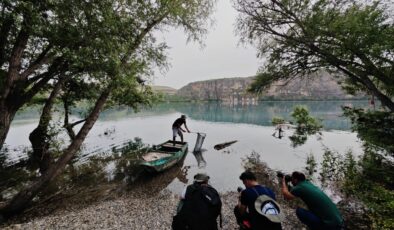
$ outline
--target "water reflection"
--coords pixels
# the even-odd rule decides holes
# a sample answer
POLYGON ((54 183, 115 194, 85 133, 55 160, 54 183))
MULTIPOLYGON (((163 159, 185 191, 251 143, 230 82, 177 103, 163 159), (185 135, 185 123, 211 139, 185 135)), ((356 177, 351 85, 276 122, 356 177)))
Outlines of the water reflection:
POLYGON ((204 158, 203 159, 203 155, 202 152, 207 150, 201 150, 199 151, 194 151, 193 154, 195 157, 197 161, 198 167, 199 168, 201 169, 206 167, 206 163, 207 164, 204 158))
POLYGON ((151 173, 144 170, 140 171, 140 174, 136 175, 137 177, 135 181, 131 183, 127 183, 134 186, 128 186, 131 188, 143 188, 144 193, 149 193, 148 195, 156 194, 162 191, 169 186, 170 183, 176 179, 182 183, 186 185, 189 181, 188 177, 189 173, 190 166, 184 166, 185 159, 186 155, 176 164, 170 168, 162 172, 158 173, 151 173))
POLYGON ((244 123, 261 125, 266 126, 271 126, 272 117, 278 116, 282 117, 286 120, 291 120, 290 114, 296 105, 303 105, 307 107, 311 115, 318 118, 321 118, 325 129, 350 130, 350 121, 346 118, 342 116, 342 111, 341 106, 345 105, 355 107, 368 107, 368 101, 263 101, 256 105, 227 105, 216 102, 188 103, 164 103, 156 105, 154 108, 143 110, 137 114, 133 114, 133 111, 129 109, 113 109, 103 112, 101 116, 102 120, 112 120, 117 117, 128 116, 146 116, 158 114, 168 114, 176 112, 188 115, 191 119, 218 122, 244 123))
MULTIPOLYGON (((240 159, 253 151, 257 151, 270 167, 291 170, 297 170, 304 165, 306 154, 315 153, 318 162, 322 159, 322 145, 344 152, 347 148, 352 148, 359 152, 360 146, 355 133, 337 131, 323 132, 323 140, 319 141, 315 138, 309 138, 304 145, 293 148, 288 137, 292 135, 294 130, 283 129, 282 139, 272 137, 275 128, 271 124, 272 116, 282 117, 286 120, 290 119, 289 115, 295 105, 304 104, 308 107, 311 115, 325 119, 326 128, 341 129, 346 129, 350 123, 346 118, 340 117, 342 104, 353 104, 353 106, 362 106, 364 102, 360 101, 347 102, 343 101, 315 102, 298 101, 300 102, 262 102, 258 105, 228 106, 215 103, 171 103, 158 105, 151 109, 145 109, 138 113, 134 113, 130 108, 113 108, 104 112, 92 130, 85 142, 85 148, 81 150, 77 165, 84 164, 95 155, 104 158, 112 154, 112 150, 115 149, 115 155, 102 164, 95 164, 102 168, 97 170, 98 177, 102 178, 110 183, 114 182, 126 185, 145 181, 153 181, 157 178, 165 177, 164 184, 173 179, 168 188, 172 191, 181 191, 188 179, 193 180, 192 175, 203 171, 210 175, 212 184, 221 191, 228 191, 239 184, 238 176, 242 170, 240 159), (138 165, 139 155, 130 153, 128 159, 123 159, 127 153, 123 154, 120 147, 130 139, 136 136, 143 138, 144 142, 152 145, 163 142, 163 139, 171 138, 170 126, 174 118, 178 117, 180 113, 189 115, 189 123, 193 131, 203 131, 208 134, 203 146, 207 151, 186 156, 185 162, 165 173, 140 179, 138 165), (233 140, 238 140, 238 142, 220 151, 214 149, 215 144, 227 142, 233 140)), ((28 146, 28 142, 24 140, 23 134, 29 133, 30 129, 37 125, 24 125, 12 126, 6 143, 10 146, 10 151, 14 152, 15 146, 23 145, 28 146)), ((196 141, 196 136, 192 134, 186 134, 185 139, 192 147, 196 141)), ((18 155, 8 154, 6 161, 17 159, 18 155)), ((22 119, 30 119, 27 115, 22 119)), ((96 170, 91 170, 92 175, 96 170)))
POLYGON ((271 135, 276 138, 281 139, 284 137, 284 131, 282 127, 281 126, 277 126, 276 128, 275 126, 275 132, 271 135))
MULTIPOLYGON (((145 188, 149 187, 148 192, 157 193, 165 189, 176 177, 180 182, 188 184, 188 171, 191 166, 184 166, 184 161, 187 154, 175 165, 163 173, 152 174, 147 172, 139 165, 141 157, 150 147, 144 144, 140 138, 136 138, 120 145, 113 146, 110 152, 106 152, 96 153, 87 158, 81 159, 75 164, 70 164, 63 173, 47 186, 45 190, 36 201, 46 197, 50 194, 55 194, 62 189, 64 194, 68 193, 73 193, 73 190, 78 191, 90 191, 93 186, 95 191, 104 190, 109 189, 105 185, 113 184, 116 187, 128 189, 134 185, 142 184, 145 188)), ((37 177, 35 169, 26 166, 23 161, 16 164, 5 167, 4 161, 5 157, 4 154, 0 154, 0 202, 8 200, 20 189, 23 184, 28 183, 37 177)), ((205 162, 201 154, 199 158, 205 162)))
MULTIPOLYGON (((266 126, 271 126, 272 117, 278 116, 282 117, 286 120, 290 120, 290 114, 296 105, 305 105, 309 110, 311 115, 318 118, 321 118, 325 129, 350 130, 350 123, 348 119, 342 116, 342 111, 341 106, 360 107, 364 108, 368 106, 368 101, 359 100, 361 101, 262 101, 257 105, 228 105, 217 102, 212 102, 164 103, 158 104, 151 108, 147 108, 143 109, 137 113, 130 108, 126 107, 111 108, 101 113, 100 120, 104 121, 109 120, 115 120, 126 117, 149 116, 153 116, 159 114, 170 114, 176 112, 187 114, 191 119, 218 122, 225 122, 255 124, 266 126)), ((18 113, 15 119, 15 124, 19 124, 22 122, 33 121, 38 118, 37 108, 28 108, 18 113)), ((72 112, 76 117, 84 109, 80 108, 72 112)))

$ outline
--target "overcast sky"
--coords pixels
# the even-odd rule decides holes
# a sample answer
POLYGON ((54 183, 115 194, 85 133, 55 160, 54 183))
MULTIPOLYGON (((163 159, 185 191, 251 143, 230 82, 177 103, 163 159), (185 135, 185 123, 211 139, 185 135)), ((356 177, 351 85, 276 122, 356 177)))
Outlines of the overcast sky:
POLYGON ((156 72, 153 85, 169 86, 178 89, 186 85, 190 82, 211 79, 237 77, 246 77, 256 74, 260 61, 256 56, 256 51, 252 46, 239 45, 239 39, 234 32, 234 25, 237 13, 232 6, 230 0, 218 0, 217 11, 213 14, 216 21, 214 26, 206 37, 205 42, 205 48, 201 49, 200 45, 195 43, 190 43, 186 44, 186 38, 182 31, 173 31, 166 33, 165 39, 170 49, 168 51, 169 61, 171 65, 169 70, 165 73, 156 72))

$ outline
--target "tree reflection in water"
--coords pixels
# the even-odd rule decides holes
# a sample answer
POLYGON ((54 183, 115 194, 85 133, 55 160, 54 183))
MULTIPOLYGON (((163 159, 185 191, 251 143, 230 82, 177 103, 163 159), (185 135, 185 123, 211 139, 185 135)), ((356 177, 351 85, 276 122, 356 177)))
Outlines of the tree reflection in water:
MULTIPOLYGON (((166 188, 175 178, 184 183, 188 183, 187 175, 188 173, 188 168, 183 166, 185 157, 173 167, 163 173, 153 174, 145 173, 139 165, 141 156, 149 150, 150 146, 144 144, 140 138, 136 138, 116 146, 106 152, 95 152, 95 154, 85 154, 80 158, 76 158, 73 163, 67 166, 65 173, 60 176, 50 184, 47 187, 39 196, 32 205, 40 204, 49 197, 56 199, 60 197, 80 197, 77 199, 85 199, 82 197, 91 197, 90 200, 97 200, 102 196, 112 196, 119 192, 123 192, 138 185, 147 186, 151 192, 159 192, 166 188), (107 194, 109 190, 111 194, 107 194)), ((16 192, 19 190, 22 185, 30 182, 36 176, 36 168, 28 167, 28 162, 22 161, 13 165, 7 165, 5 154, 1 152, 0 157, 0 202, 4 202, 16 192)))

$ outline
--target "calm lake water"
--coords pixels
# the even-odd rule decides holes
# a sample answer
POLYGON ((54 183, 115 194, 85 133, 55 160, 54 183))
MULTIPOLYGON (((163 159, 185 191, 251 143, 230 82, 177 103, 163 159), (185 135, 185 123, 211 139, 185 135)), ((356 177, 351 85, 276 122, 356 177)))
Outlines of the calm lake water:
MULTIPOLYGON (((254 152, 258 153, 261 159, 267 163, 270 168, 290 172, 294 170, 303 170, 308 155, 313 154, 318 162, 322 160, 323 149, 327 147, 340 153, 344 153, 348 150, 352 150, 355 155, 361 154, 361 145, 355 133, 350 132, 350 121, 341 116, 342 112, 341 105, 360 107, 365 107, 369 104, 365 101, 273 101, 271 102, 262 102, 258 105, 238 106, 223 105, 216 103, 169 103, 157 105, 153 108, 134 113, 131 109, 112 109, 104 111, 85 142, 83 151, 84 159, 94 154, 107 151, 113 147, 119 146, 131 139, 139 136, 144 143, 151 145, 158 144, 170 139, 172 134, 171 128, 172 122, 182 114, 187 114, 187 125, 192 132, 202 132, 207 134, 203 146, 203 153, 197 156, 192 153, 197 135, 193 133, 185 133, 185 139, 189 144, 189 151, 182 165, 177 170, 181 173, 172 173, 165 187, 175 192, 179 192, 186 183, 190 183, 197 172, 207 172, 211 178, 211 184, 220 191, 234 190, 241 182, 237 179, 243 170, 242 159, 254 152), (285 129, 284 137, 279 139, 272 136, 276 129, 271 125, 271 119, 275 116, 279 116, 289 119, 294 106, 299 104, 307 106, 313 116, 323 119, 324 129, 321 136, 310 136, 304 145, 293 148, 288 137, 293 132, 285 129), (218 151, 213 148, 216 144, 236 140, 235 144, 218 151)), ((6 143, 10 151, 9 160, 25 157, 19 150, 29 145, 28 138, 29 133, 37 125, 38 113, 28 110, 18 114, 10 130, 6 143)), ((110 164, 107 171, 111 171, 110 164)))

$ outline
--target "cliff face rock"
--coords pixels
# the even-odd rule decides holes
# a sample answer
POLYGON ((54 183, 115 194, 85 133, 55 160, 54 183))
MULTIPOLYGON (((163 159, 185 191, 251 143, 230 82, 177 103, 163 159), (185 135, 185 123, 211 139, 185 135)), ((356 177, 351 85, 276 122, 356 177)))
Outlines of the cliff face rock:
POLYGON ((253 77, 247 77, 245 78, 230 78, 209 80, 190 83, 177 91, 177 95, 187 98, 199 100, 212 100, 233 102, 233 101, 237 102, 241 100, 248 100, 252 101, 257 100, 257 96, 247 93, 247 89, 253 81, 253 77))
POLYGON ((170 95, 175 95, 177 91, 177 90, 171 87, 163 86, 151 86, 153 90, 154 91, 156 92, 165 94, 170 95))
POLYGON ((246 92, 255 77, 235 78, 217 79, 190 83, 177 91, 177 95, 187 98, 199 100, 214 100, 223 101, 231 103, 253 103, 258 100, 262 99, 281 100, 316 100, 339 99, 358 99, 363 97, 362 95, 354 96, 346 94, 341 88, 335 79, 326 73, 319 73, 300 79, 300 77, 289 82, 277 82, 268 88, 259 96, 248 93, 246 92))

